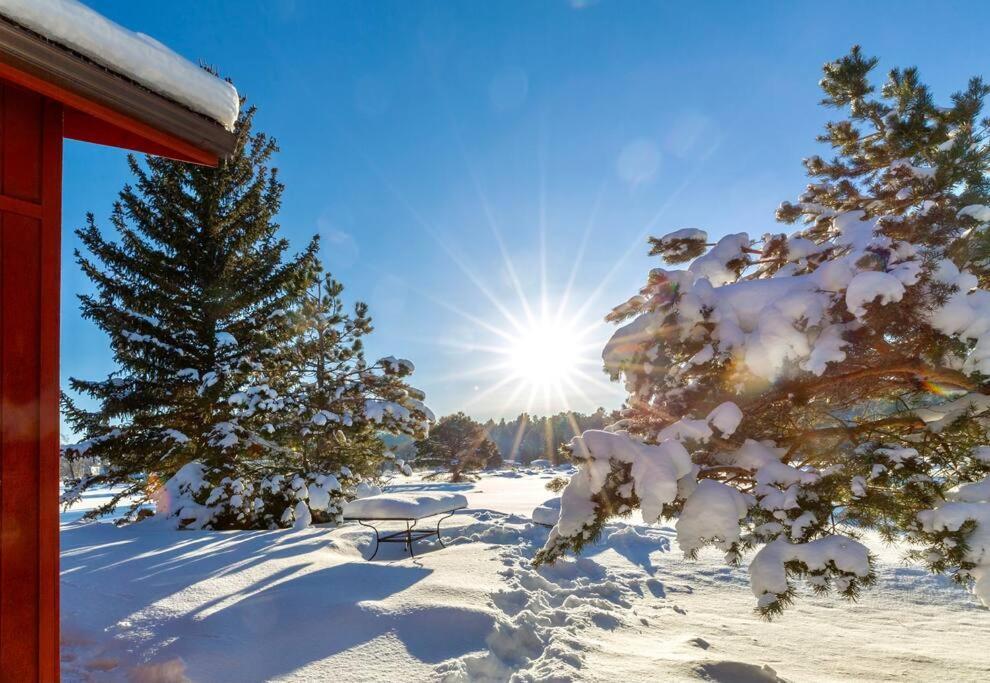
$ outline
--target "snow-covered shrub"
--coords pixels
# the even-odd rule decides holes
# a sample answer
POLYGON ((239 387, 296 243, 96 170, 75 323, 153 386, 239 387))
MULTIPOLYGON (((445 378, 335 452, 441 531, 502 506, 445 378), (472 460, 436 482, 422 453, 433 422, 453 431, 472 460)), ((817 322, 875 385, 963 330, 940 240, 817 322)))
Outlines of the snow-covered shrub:
POLYGON ((157 516, 171 520, 177 528, 202 529, 247 529, 304 528, 315 523, 340 523, 343 503, 359 494, 362 486, 369 486, 347 471, 335 474, 319 473, 301 473, 275 474, 256 479, 249 476, 236 476, 231 471, 219 468, 210 469, 195 461, 184 466, 153 495, 157 516))
POLYGON ((825 68, 826 105, 848 108, 849 118, 828 125, 822 140, 833 146, 834 160, 813 156, 804 162, 813 180, 798 202, 781 204, 777 219, 797 226, 791 233, 731 234, 710 243, 702 230, 682 230, 652 241, 653 253, 690 265, 680 270, 655 268, 638 294, 611 312, 610 321, 632 320, 617 330, 602 354, 609 374, 624 381, 630 395, 620 421, 603 431, 589 431, 571 441, 570 451, 581 466, 563 491, 561 518, 536 562, 551 562, 567 551, 579 552, 609 517, 639 508, 647 522, 675 517, 679 546, 690 556, 706 545, 720 549, 731 564, 755 550, 749 568, 759 611, 769 618, 794 597, 793 578, 803 578, 814 589, 853 598, 875 579, 869 550, 857 539, 868 529, 888 539, 907 537, 924 548, 915 555, 934 572, 950 572, 990 605, 990 340, 990 151, 987 121, 978 119, 988 88, 977 78, 946 107, 937 107, 914 69, 892 71, 878 98, 867 78, 875 63, 856 50, 825 68))

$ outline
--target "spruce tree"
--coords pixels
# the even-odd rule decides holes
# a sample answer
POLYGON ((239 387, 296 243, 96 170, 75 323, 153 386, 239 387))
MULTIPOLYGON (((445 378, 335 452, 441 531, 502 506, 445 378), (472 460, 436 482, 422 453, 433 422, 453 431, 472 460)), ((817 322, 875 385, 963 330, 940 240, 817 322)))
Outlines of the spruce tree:
POLYGON ((357 302, 349 314, 342 300, 343 285, 327 273, 317 272, 294 314, 298 328, 287 355, 293 389, 289 392, 293 409, 284 427, 292 433, 289 439, 300 460, 303 471, 336 472, 344 468, 356 475, 367 477, 379 474, 383 465, 391 464, 382 436, 386 434, 423 438, 434 416, 422 402, 424 394, 404 381, 415 369, 410 361, 389 356, 369 364, 364 356, 364 338, 374 330, 366 303, 357 302))
POLYGON ((416 442, 416 465, 435 469, 437 475, 448 474, 451 482, 459 482, 469 477, 470 473, 476 470, 501 465, 502 459, 496 445, 489 439, 484 427, 463 413, 459 412, 442 418, 431 430, 428 437, 416 442))
POLYGON ((820 140, 832 149, 833 159, 813 155, 804 162, 812 181, 796 203, 782 203, 776 218, 794 226, 791 233, 730 234, 713 243, 702 229, 683 229, 651 240, 652 252, 672 263, 691 262, 685 270, 653 269, 640 292, 610 313, 610 321, 633 320, 617 331, 603 353, 608 373, 623 379, 630 394, 620 420, 605 431, 587 431, 569 445, 581 468, 563 491, 561 518, 536 562, 550 562, 596 538, 607 519, 638 508, 647 522, 674 517, 679 545, 688 556, 713 545, 734 565, 755 549, 748 569, 760 614, 777 615, 795 596, 794 578, 804 578, 813 590, 854 598, 875 579, 868 538, 911 540, 917 560, 934 572, 948 572, 990 605, 990 211, 988 120, 979 118, 989 88, 976 77, 945 106, 937 106, 916 69, 892 70, 878 93, 869 78, 877 62, 856 49, 823 69, 824 105, 846 111, 845 118, 829 124, 820 140))
MULTIPOLYGON (((83 441, 64 450, 68 458, 99 457, 106 466, 106 474, 83 478, 68 494, 67 501, 89 486, 110 485, 122 488, 107 504, 89 514, 94 516, 114 510, 121 498, 135 496, 137 505, 188 464, 195 462, 213 479, 267 471, 270 464, 293 455, 273 438, 275 418, 286 406, 275 388, 282 365, 277 361, 296 331, 289 316, 313 270, 316 238, 299 254, 288 258, 288 242, 278 235, 277 214, 283 189, 271 160, 277 148, 274 140, 252 129, 253 107, 242 114, 234 127, 237 141, 234 154, 214 169, 153 157, 128 159, 135 181, 122 190, 109 218, 116 235, 102 234, 92 215, 77 233, 87 252, 75 254, 79 265, 95 286, 95 293, 80 295, 82 314, 108 334, 116 368, 105 380, 70 379, 71 390, 96 402, 92 410, 63 395, 63 412, 83 441)), ((236 525, 238 512, 226 523, 236 525)))

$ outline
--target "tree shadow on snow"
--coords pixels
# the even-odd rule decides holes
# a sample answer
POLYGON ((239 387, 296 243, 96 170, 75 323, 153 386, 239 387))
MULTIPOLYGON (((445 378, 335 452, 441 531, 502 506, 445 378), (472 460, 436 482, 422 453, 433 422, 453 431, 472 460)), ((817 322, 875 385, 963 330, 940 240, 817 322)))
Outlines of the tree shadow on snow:
POLYGON ((395 493, 433 491, 447 491, 451 492, 471 490, 475 485, 471 482, 457 482, 459 483, 437 481, 435 482, 399 483, 393 483, 388 486, 388 493, 395 493))
MULTIPOLYGON (((269 560, 297 557, 304 561, 306 554, 328 550, 334 545, 326 533, 291 534, 283 531, 208 532, 161 530, 141 527, 141 523, 119 528, 110 524, 88 523, 61 527, 61 601, 63 611, 71 617, 75 612, 92 608, 89 590, 107 598, 99 604, 100 618, 108 626, 200 582, 246 571, 269 560)), ((295 566, 304 569, 310 562, 305 561, 295 566)))
POLYGON ((159 627, 158 641, 167 645, 156 652, 156 659, 183 658, 192 674, 206 680, 223 680, 233 672, 239 672, 238 681, 268 680, 390 634, 402 641, 408 653, 422 661, 433 664, 478 649, 493 626, 493 618, 485 612, 444 605, 417 607, 402 611, 380 609, 375 603, 410 587, 432 572, 417 566, 354 562, 329 567, 266 585, 255 591, 253 586, 233 596, 233 603, 215 610, 212 606, 194 615, 185 615, 159 627))
POLYGON ((633 564, 641 568, 651 576, 656 574, 658 566, 654 564, 651 556, 655 553, 666 553, 670 551, 670 540, 664 533, 657 529, 622 524, 614 527, 608 527, 600 540, 592 546, 593 552, 611 549, 633 564))
MULTIPOLYGON (((381 609, 376 603, 409 588, 433 572, 414 560, 389 564, 377 562, 379 558, 402 560, 409 557, 400 544, 383 546, 374 563, 337 554, 342 563, 306 572, 313 566, 313 553, 325 553, 336 544, 329 529, 314 528, 305 532, 272 531, 208 532, 161 530, 137 525, 121 528, 99 523, 62 527, 62 604, 67 621, 104 630, 110 639, 117 630, 136 650, 162 662, 181 656, 195 680, 229 680, 233 673, 239 681, 268 680, 388 634, 401 640, 410 655, 432 664, 481 648, 494 623, 488 612, 443 605, 417 606, 398 611, 381 609), (161 601, 208 580, 216 595, 190 612, 160 606, 161 601), (259 571, 259 578, 244 586, 233 577, 279 557, 290 561, 273 572, 259 571), (228 576, 241 587, 223 590, 228 576), (130 624, 139 627, 138 635, 130 631, 130 624)), ((438 544, 422 541, 414 545, 417 557, 442 548, 438 544)), ((370 531, 361 544, 365 556, 370 554, 373 542, 370 531)))

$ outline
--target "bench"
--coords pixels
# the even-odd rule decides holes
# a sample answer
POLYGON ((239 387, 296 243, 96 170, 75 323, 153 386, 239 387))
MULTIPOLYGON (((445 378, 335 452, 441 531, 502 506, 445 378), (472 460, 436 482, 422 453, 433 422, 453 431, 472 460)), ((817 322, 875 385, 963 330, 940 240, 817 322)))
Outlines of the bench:
POLYGON ((547 527, 553 527, 558 523, 561 511, 561 498, 557 497, 551 499, 536 507, 533 512, 532 519, 535 524, 547 527))
POLYGON ((445 547, 440 534, 440 523, 459 510, 467 507, 467 500, 463 495, 451 493, 435 492, 408 493, 386 493, 353 500, 345 504, 342 512, 344 521, 353 521, 375 531, 376 547, 368 561, 375 559, 381 543, 402 543, 408 548, 410 556, 414 556, 412 543, 435 535, 441 547, 445 547), (384 535, 380 534, 375 522, 401 521, 405 523, 405 529, 384 535), (434 529, 415 529, 417 523, 421 520, 442 514, 434 529))

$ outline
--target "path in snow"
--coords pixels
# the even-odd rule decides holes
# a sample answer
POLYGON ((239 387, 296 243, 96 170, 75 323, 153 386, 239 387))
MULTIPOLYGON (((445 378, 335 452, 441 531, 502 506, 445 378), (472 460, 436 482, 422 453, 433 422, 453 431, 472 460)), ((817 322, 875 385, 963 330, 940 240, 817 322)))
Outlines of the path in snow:
POLYGON ((883 550, 879 584, 857 606, 805 594, 781 619, 769 624, 756 618, 744 569, 725 568, 713 554, 691 563, 671 549, 671 529, 614 523, 586 556, 537 570, 529 563, 548 531, 529 522, 529 511, 550 496, 543 487, 554 473, 534 471, 518 476, 487 475, 473 485, 407 481, 396 488, 457 490, 468 496, 470 509, 445 523, 446 550, 423 543, 415 560, 404 557, 400 546, 385 546, 373 564, 361 559, 370 553, 371 534, 356 526, 268 532, 174 532, 145 523, 121 529, 108 524, 76 524, 66 512, 62 534, 63 673, 65 681, 134 681, 150 683, 285 680, 393 681, 446 680, 699 680, 720 681, 985 680, 990 658, 990 617, 969 595, 944 580, 898 563, 898 549, 883 550))

